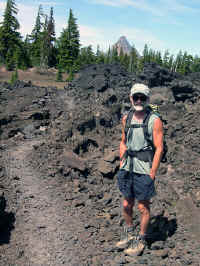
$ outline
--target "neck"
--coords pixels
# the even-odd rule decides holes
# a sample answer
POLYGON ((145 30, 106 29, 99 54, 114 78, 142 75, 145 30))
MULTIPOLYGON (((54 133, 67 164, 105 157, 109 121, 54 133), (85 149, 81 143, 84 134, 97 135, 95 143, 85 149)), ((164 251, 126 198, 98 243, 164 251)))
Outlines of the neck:
POLYGON ((145 114, 145 110, 140 111, 136 111, 135 109, 134 115, 139 118, 143 117, 145 114))

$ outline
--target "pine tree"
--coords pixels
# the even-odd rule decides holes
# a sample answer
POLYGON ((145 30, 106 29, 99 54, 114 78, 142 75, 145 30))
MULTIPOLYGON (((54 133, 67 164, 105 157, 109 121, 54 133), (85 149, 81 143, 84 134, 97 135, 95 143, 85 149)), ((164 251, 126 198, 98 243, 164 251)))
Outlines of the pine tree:
POLYGON ((173 65, 174 59, 174 55, 171 55, 169 58, 168 68, 172 71, 173 71, 173 65))
POLYGON ((119 62, 119 58, 118 54, 117 47, 113 47, 112 49, 111 56, 111 63, 115 63, 119 62))
POLYGON ((147 63, 148 61, 149 52, 147 44, 145 44, 143 52, 143 61, 142 59, 143 64, 147 63))
POLYGON ((119 61, 122 65, 123 63, 124 57, 125 55, 121 46, 119 53, 118 57, 119 55, 119 61))
POLYGON ((18 80, 18 69, 16 68, 14 72, 12 74, 11 78, 10 83, 13 84, 18 80))
POLYGON ((87 48, 87 56, 88 64, 91 64, 95 63, 96 57, 95 59, 95 54, 94 53, 91 45, 90 44, 87 48))
POLYGON ((3 17, 3 22, 1 23, 0 30, 0 55, 1 61, 5 64, 6 64, 8 70, 13 70, 17 64, 16 59, 14 54, 17 47, 20 47, 22 43, 21 39, 22 39, 20 34, 18 31, 20 27, 19 23, 16 17, 18 11, 14 0, 7 0, 7 2, 5 10, 3 17))
POLYGON ((56 61, 55 50, 54 44, 56 40, 55 33, 55 22, 53 14, 53 7, 51 7, 50 11, 50 15, 48 20, 47 23, 47 48, 48 62, 48 66, 51 67, 56 65, 56 61))
POLYGON ((107 53, 105 56, 105 63, 107 64, 111 63, 111 52, 110 45, 107 53))
POLYGON ((98 64, 106 62, 105 61, 105 57, 103 52, 99 50, 101 49, 100 48, 98 44, 97 46, 96 57, 96 63, 98 64))
POLYGON ((151 48, 150 48, 148 53, 148 57, 147 61, 148 63, 155 62, 156 62, 156 55, 155 51, 151 48))
POLYGON ((168 50, 166 50, 163 57, 163 66, 167 68, 169 68, 169 57, 170 55, 168 50))
POLYGON ((66 80, 67 82, 71 82, 73 80, 74 76, 74 72, 72 68, 69 70, 69 74, 66 80))
POLYGON ((43 25, 43 32, 42 30, 41 35, 40 52, 40 68, 42 71, 46 71, 48 67, 48 63, 49 49, 48 34, 48 19, 47 15, 43 15, 45 16, 45 21, 43 25))
POLYGON ((27 34, 25 39, 23 43, 23 46, 19 53, 19 57, 20 56, 18 60, 19 61, 18 66, 18 67, 22 69, 26 69, 30 67, 31 67, 31 61, 30 56, 31 46, 29 38, 29 35, 27 34), (23 61, 22 59, 23 57, 23 61))
POLYGON ((155 61, 157 64, 162 65, 162 56, 160 51, 157 51, 155 57, 155 61))
POLYGON ((40 66, 41 60, 41 50, 42 36, 43 26, 42 19, 44 15, 43 12, 42 5, 40 5, 38 9, 38 11, 36 19, 35 25, 29 38, 31 42, 31 57, 32 65, 35 66, 40 66))
POLYGON ((182 67, 183 55, 181 50, 180 50, 176 57, 174 64, 174 71, 177 72, 181 73, 182 71, 182 67))
POLYGON ((89 46, 81 48, 78 58, 76 61, 76 66, 80 68, 81 66, 86 65, 92 64, 96 62, 96 57, 92 49, 92 47, 90 44, 89 46))
POLYGON ((56 77, 56 81, 60 82, 63 81, 62 72, 61 68, 59 66, 56 77))
POLYGON ((137 73, 138 69, 138 67, 139 57, 137 52, 134 46, 133 46, 130 54, 129 69, 130 73, 131 72, 137 73))
POLYGON ((191 71, 194 72, 200 72, 200 59, 197 55, 193 58, 193 62, 191 66, 191 71))
POLYGON ((59 40, 59 64, 62 68, 63 69, 69 72, 72 70, 70 69, 76 70, 77 66, 77 62, 76 61, 78 58, 80 48, 80 44, 79 37, 80 37, 77 24, 76 25, 76 20, 72 12, 71 8, 69 13, 68 28, 64 29, 59 40))
POLYGON ((187 54, 187 52, 185 52, 183 56, 184 73, 182 74, 186 74, 186 75, 192 72, 192 69, 193 59, 192 55, 187 54))

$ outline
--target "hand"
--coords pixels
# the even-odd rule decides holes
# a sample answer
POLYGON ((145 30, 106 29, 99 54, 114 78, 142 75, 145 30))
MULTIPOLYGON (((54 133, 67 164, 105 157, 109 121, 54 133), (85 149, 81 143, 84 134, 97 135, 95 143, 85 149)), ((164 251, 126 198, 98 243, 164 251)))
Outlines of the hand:
POLYGON ((121 168, 124 162, 124 159, 120 160, 120 168, 121 168))
POLYGON ((154 181, 155 179, 155 177, 156 173, 152 168, 150 171, 150 176, 154 181))

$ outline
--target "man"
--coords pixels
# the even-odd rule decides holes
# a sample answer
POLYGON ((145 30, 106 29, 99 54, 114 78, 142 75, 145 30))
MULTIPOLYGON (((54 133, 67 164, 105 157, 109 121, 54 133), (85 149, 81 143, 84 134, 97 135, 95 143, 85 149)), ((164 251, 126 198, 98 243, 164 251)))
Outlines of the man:
POLYGON ((122 119, 122 139, 120 145, 120 169, 117 176, 119 189, 123 195, 123 214, 125 222, 124 235, 116 245, 118 247, 123 249, 125 253, 131 256, 137 255, 141 255, 146 245, 147 231, 150 218, 150 199, 156 194, 154 184, 156 173, 162 157, 163 149, 163 127, 162 122, 158 115, 154 112, 149 113, 148 109, 150 97, 150 90, 146 85, 137 83, 131 88, 130 99, 134 111, 131 120, 131 125, 126 136, 125 127, 127 120, 127 114, 122 119), (139 236, 135 238, 133 234, 134 230, 132 217, 135 200, 138 200, 138 208, 141 215, 139 236), (149 114, 147 130, 149 138, 149 142, 146 138, 144 132, 144 121, 149 114), (129 245, 128 249, 125 248, 129 245))

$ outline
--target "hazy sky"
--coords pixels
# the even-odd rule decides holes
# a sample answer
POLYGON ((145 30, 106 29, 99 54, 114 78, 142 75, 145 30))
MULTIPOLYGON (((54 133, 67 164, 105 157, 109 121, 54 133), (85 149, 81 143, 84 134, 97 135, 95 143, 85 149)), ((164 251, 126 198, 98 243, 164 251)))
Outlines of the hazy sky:
MULTIPOLYGON (((26 0, 15 0, 19 10, 18 14, 18 18, 21 26, 20 30, 23 36, 31 32, 34 25, 39 5, 41 4, 45 13, 49 14, 51 5, 54 9, 54 14, 57 37, 59 36, 63 28, 66 28, 69 14, 69 9, 72 8, 73 13, 76 18, 80 33, 80 41, 83 46, 92 45, 95 51, 98 43, 103 51, 117 41, 120 36, 126 36, 130 44, 135 46, 138 51, 142 53, 145 43, 151 48, 162 51, 168 49, 171 54, 176 54, 180 49, 194 55, 200 55, 200 36, 199 32, 200 24, 200 0, 52 0, 48 1, 26 0)), ((0 0, 0 21, 2 21, 6 1, 0 0)))

